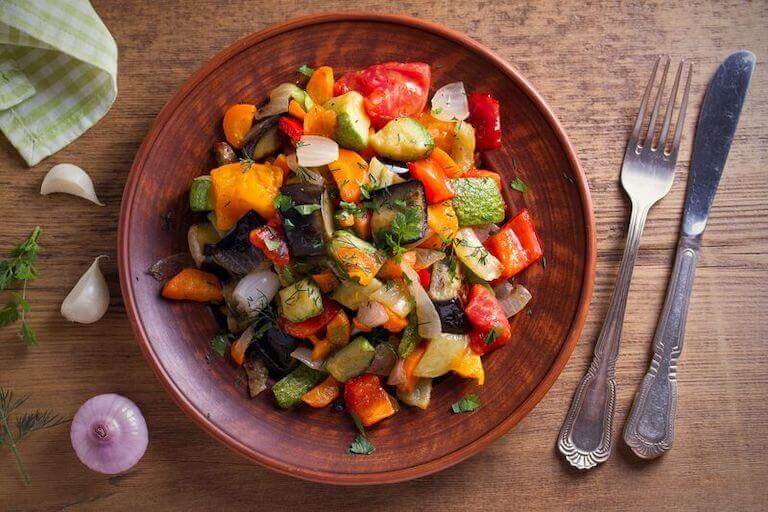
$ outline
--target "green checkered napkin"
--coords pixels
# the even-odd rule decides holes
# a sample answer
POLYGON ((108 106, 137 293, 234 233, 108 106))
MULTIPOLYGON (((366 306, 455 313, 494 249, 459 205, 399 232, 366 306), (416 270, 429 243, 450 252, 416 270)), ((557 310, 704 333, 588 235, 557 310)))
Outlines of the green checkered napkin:
POLYGON ((106 114, 117 95, 117 47, 110 33, 87 0, 0 0, 0 129, 16 148, 30 167, 76 139, 106 114))

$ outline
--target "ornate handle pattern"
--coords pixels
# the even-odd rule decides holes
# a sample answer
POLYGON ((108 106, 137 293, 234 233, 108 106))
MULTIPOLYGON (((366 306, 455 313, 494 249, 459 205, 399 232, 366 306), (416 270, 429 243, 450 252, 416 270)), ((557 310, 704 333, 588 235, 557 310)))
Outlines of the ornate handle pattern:
POLYGON ((576 391, 568 413, 561 429, 558 442, 558 448, 572 466, 581 469, 588 469, 608 459, 612 446, 612 425, 616 398, 615 365, 618 356, 627 297, 640 239, 650 205, 639 205, 633 202, 628 234, 617 280, 606 317, 596 344, 592 361, 587 372, 582 379, 576 391))
POLYGON ((674 437, 674 423, 677 401, 677 364, 682 351, 687 311, 693 283, 700 241, 699 237, 682 236, 679 242, 674 266, 661 316, 654 336, 653 355, 650 366, 637 393, 624 430, 624 439, 635 454, 644 459, 655 458, 671 448, 674 437))

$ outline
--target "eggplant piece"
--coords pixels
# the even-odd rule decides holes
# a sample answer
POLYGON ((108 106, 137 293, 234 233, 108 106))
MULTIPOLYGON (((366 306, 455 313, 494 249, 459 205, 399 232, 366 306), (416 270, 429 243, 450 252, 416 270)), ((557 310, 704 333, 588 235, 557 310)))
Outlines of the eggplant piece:
POLYGON ((379 244, 385 243, 386 234, 390 233, 391 225, 400 212, 405 215, 407 228, 397 235, 401 237, 398 242, 403 245, 418 241, 427 234, 427 203, 423 184, 415 179, 407 182, 392 185, 372 192, 371 197, 373 208, 373 213, 371 219, 371 229, 375 241, 379 244))
POLYGON ((287 374, 296 366, 297 362, 295 358, 291 357, 291 353, 299 346, 300 340, 283 332, 276 325, 271 325, 263 335, 249 346, 248 350, 253 351, 260 356, 267 367, 270 374, 275 378, 280 378, 287 374))
POLYGON ((441 324, 441 332, 453 334, 468 334, 471 330, 471 326, 467 318, 459 298, 454 298, 443 301, 433 301, 439 315, 441 324))
POLYGON ((260 268, 265 260, 264 254, 250 243, 249 235, 252 230, 265 224, 263 220, 255 210, 251 210, 239 219, 235 227, 214 245, 205 245, 204 250, 204 255, 211 258, 213 262, 225 269, 232 275, 238 277, 245 275, 260 268))
POLYGON ((255 122, 243 138, 243 148, 242 150, 245 157, 253 158, 253 152, 260 139, 266 135, 269 130, 276 127, 280 117, 279 115, 266 117, 255 122))
MULTIPOLYGON (((291 208, 280 213, 288 247, 292 257, 298 258, 325 255, 325 250, 323 239, 325 230, 324 223, 320 209, 314 211, 305 216, 295 208, 291 208)), ((323 187, 308 183, 296 183, 284 186, 281 192, 285 195, 290 197, 297 206, 306 205, 320 205, 323 187)))

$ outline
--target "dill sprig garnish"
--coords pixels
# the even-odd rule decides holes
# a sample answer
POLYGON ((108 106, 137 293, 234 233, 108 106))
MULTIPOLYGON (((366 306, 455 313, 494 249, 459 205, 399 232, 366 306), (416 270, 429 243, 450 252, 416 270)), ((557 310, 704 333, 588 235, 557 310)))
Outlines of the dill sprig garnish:
POLYGON ((28 281, 36 279, 37 271, 34 265, 40 249, 38 240, 42 232, 41 226, 36 226, 28 238, 14 249, 11 254, 11 258, 0 262, 0 291, 10 287, 17 282, 21 282, 21 293, 13 293, 12 297, 0 311, 0 328, 20 321, 19 335, 23 342, 29 346, 36 345, 37 339, 27 321, 27 315, 30 309, 26 296, 27 285, 28 281))

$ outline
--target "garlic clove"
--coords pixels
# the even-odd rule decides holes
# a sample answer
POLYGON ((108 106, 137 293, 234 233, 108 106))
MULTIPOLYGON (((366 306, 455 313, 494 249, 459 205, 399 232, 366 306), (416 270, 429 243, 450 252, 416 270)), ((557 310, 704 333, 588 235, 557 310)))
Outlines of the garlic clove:
POLYGON ((92 180, 84 170, 74 164, 62 163, 52 167, 46 175, 42 183, 40 191, 41 195, 47 195, 53 193, 65 193, 84 198, 100 206, 105 206, 97 197, 92 180))
POLYGON ((106 313, 110 301, 108 286, 99 266, 99 259, 108 257, 103 255, 97 257, 88 269, 81 277, 62 303, 60 311, 65 318, 73 322, 88 324, 96 322, 106 313))

